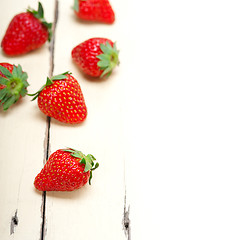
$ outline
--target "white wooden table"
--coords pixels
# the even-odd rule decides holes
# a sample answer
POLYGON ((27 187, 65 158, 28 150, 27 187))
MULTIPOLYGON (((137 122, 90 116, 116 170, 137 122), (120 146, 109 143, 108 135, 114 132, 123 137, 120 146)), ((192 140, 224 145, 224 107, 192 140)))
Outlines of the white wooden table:
MULTIPOLYGON (((6 112, 0 111, 1 140, 0 145, 0 239, 29 240, 77 240, 81 239, 92 240, 143 240, 147 239, 178 240, 214 239, 235 240, 240 239, 240 193, 239 189, 240 181, 240 93, 240 18, 238 1, 186 1, 162 1, 110 0, 116 14, 116 22, 112 25, 82 23, 76 19, 72 9, 73 0, 42 0, 46 19, 55 24, 54 41, 38 50, 23 56, 9 58, 1 53, 0 62, 20 64, 29 76, 29 92, 34 92, 42 86, 47 76, 69 71, 77 78, 81 86, 89 112, 86 120, 83 124, 71 126, 49 119, 40 112, 36 102, 31 102, 31 97, 26 97, 12 107, 6 112), (48 192, 44 194, 35 190, 33 184, 34 178, 44 165, 47 156, 56 150, 68 146, 93 154, 101 165, 94 173, 92 184, 73 192, 48 192), (79 43, 92 37, 106 37, 116 41, 120 54, 120 65, 106 81, 95 81, 85 78, 71 59, 71 50, 79 43)), ((2 38, 9 23, 14 15, 23 11, 29 6, 37 9, 37 0, 9 0, 0 2, 1 16, 0 38, 2 38)))

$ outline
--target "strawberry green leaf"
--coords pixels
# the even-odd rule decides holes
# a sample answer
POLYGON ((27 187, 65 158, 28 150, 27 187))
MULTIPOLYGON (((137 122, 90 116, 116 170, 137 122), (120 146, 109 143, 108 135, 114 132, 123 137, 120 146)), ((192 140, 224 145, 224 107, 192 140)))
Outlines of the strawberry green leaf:
POLYGON ((100 59, 100 60, 108 62, 111 58, 111 57, 112 56, 108 55, 104 54, 106 55, 102 54, 97 57, 100 59))
POLYGON ((36 92, 32 94, 28 94, 28 96, 33 96, 33 99, 30 101, 33 101, 38 98, 39 95, 45 87, 52 85, 54 82, 55 81, 59 80, 63 80, 67 78, 67 76, 65 75, 70 74, 72 73, 68 71, 66 72, 65 72, 61 74, 51 77, 52 78, 47 77, 47 80, 45 84, 36 92))
POLYGON ((21 78, 25 87, 28 87, 29 85, 29 83, 27 81, 28 75, 24 72, 21 76, 21 78))
POLYGON ((92 166, 92 163, 88 160, 90 159, 82 158, 80 162, 84 164, 85 164, 84 172, 89 172, 87 171, 91 170, 92 166))
POLYGON ((15 95, 12 95, 12 96, 6 99, 3 104, 3 110, 7 110, 11 105, 15 103, 17 99, 15 95))
POLYGON ((99 61, 98 66, 99 66, 101 70, 107 68, 108 66, 108 61, 99 61))
POLYGON ((61 149, 64 151, 71 153, 71 157, 72 156, 79 159, 79 162, 85 165, 84 172, 86 172, 90 171, 89 185, 90 184, 91 186, 92 172, 92 171, 99 167, 99 163, 96 163, 94 162, 96 159, 93 155, 89 154, 86 156, 80 151, 70 148, 66 149, 61 149))
POLYGON ((48 41, 50 41, 52 36, 52 23, 49 23, 45 20, 44 15, 44 10, 41 3, 39 1, 38 5, 38 9, 37 11, 29 7, 27 10, 29 12, 33 14, 35 18, 36 18, 47 28, 48 32, 48 41))
POLYGON ((80 152, 78 151, 74 151, 71 155, 77 158, 84 159, 85 156, 80 152))
POLYGON ((60 74, 52 77, 51 79, 52 81, 55 80, 59 80, 66 79, 67 78, 66 74, 72 74, 70 72, 67 72, 60 74))
POLYGON ((8 81, 6 78, 2 77, 0 77, 0 84, 2 85, 6 85, 8 81))
POLYGON ((74 0, 74 4, 73 9, 77 12, 79 12, 79 0, 74 0))
POLYGON ((102 69, 103 71, 101 77, 105 76, 109 76, 112 72, 112 71, 119 63, 119 61, 118 56, 119 52, 116 47, 116 45, 114 42, 113 48, 108 41, 104 44, 100 44, 100 49, 101 49, 103 53, 97 56, 97 57, 99 60, 97 64, 101 71, 102 69))
POLYGON ((15 67, 17 71, 17 75, 21 75, 26 74, 27 75, 25 72, 24 73, 20 64, 18 64, 17 68, 15 67))
POLYGON ((6 88, 2 88, 4 89, 0 90, 0 101, 2 101, 6 95, 7 95, 8 91, 6 88))
POLYGON ((44 17, 44 11, 41 3, 39 1, 38 6, 38 13, 41 19, 42 18, 44 17))
POLYGON ((96 159, 93 155, 89 154, 88 153, 87 157, 91 158, 92 161, 96 160, 96 159))
POLYGON ((20 94, 22 97, 26 95, 27 94, 27 90, 24 88, 22 88, 20 92, 20 94))
POLYGON ((112 48, 108 41, 107 40, 106 44, 102 44, 100 45, 100 49, 106 54, 110 55, 113 49, 112 48))
POLYGON ((18 74, 17 68, 15 67, 14 67, 12 72, 12 76, 13 78, 17 78, 18 74))
POLYGON ((27 89, 26 89, 29 85, 27 81, 28 76, 27 73, 26 73, 22 71, 22 68, 19 64, 16 68, 15 64, 13 67, 12 73, 6 68, 0 65, 0 69, 1 73, 6 77, 0 77, 0 84, 4 85, 6 87, 0 90, 0 106, 1 104, 3 106, 3 110, 6 110, 20 98, 20 96, 24 97, 27 93, 27 89))
POLYGON ((53 84, 53 81, 48 77, 47 76, 46 86, 49 86, 53 84))
POLYGON ((103 68, 100 70, 104 70, 102 74, 102 76, 107 75, 109 76, 110 75, 112 71, 111 67, 106 67, 108 68, 103 68))
POLYGON ((70 148, 66 148, 68 149, 62 149, 63 151, 73 153, 77 152, 77 150, 70 148))
POLYGON ((0 72, 2 72, 3 76, 4 74, 6 78, 11 78, 12 76, 11 72, 6 68, 0 65, 0 72))

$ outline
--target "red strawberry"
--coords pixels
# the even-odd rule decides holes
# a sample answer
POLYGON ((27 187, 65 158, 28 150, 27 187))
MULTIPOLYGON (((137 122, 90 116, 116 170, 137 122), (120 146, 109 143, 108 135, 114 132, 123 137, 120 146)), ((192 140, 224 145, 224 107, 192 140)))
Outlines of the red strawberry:
POLYGON ((0 105, 4 106, 3 107, 3 110, 7 110, 11 105, 17 102, 20 98, 25 96, 27 93, 27 88, 29 85, 27 81, 28 76, 27 73, 22 71, 22 68, 19 64, 16 68, 16 66, 8 63, 0 63, 0 105))
POLYGON ((74 0, 74 7, 75 13, 80 19, 89 21, 105 23, 112 24, 115 20, 115 15, 113 10, 108 0, 74 0))
POLYGON ((82 152, 72 149, 61 149, 51 154, 47 162, 44 167, 41 171, 36 177, 34 182, 34 186, 41 191, 72 191, 80 188, 84 186, 88 181, 91 185, 92 171, 100 165, 94 162, 96 159, 89 153, 86 157, 82 152))
POLYGON ((116 44, 110 40, 105 38, 91 38, 76 46, 72 51, 72 58, 83 72, 88 75, 95 77, 104 76, 109 76, 115 67, 119 62, 118 56, 119 52, 116 48, 116 44))
POLYGON ((28 94, 35 97, 31 100, 38 98, 38 106, 41 111, 48 116, 52 117, 60 121, 65 123, 69 123, 73 124, 83 122, 87 115, 87 110, 82 92, 80 86, 78 82, 69 72, 65 72, 65 73, 48 78, 46 84, 37 92, 33 94, 28 94))
POLYGON ((47 23, 44 17, 44 11, 40 2, 38 6, 38 12, 32 9, 28 9, 27 12, 21 13, 14 16, 10 23, 4 36, 1 45, 3 50, 5 54, 15 56, 13 55, 17 55, 24 54, 35 49, 39 48, 48 40, 50 40, 51 35, 51 31, 52 23, 47 23))

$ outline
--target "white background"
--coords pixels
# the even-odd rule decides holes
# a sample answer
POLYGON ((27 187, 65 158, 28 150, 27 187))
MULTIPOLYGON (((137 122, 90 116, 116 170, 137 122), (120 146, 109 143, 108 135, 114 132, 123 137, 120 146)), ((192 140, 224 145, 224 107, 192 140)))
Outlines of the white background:
POLYGON ((239 150, 240 140, 240 113, 239 109, 240 97, 240 76, 239 72, 240 60, 240 27, 239 1, 217 1, 149 1, 145 4, 141 0, 133 16, 136 61, 139 67, 127 82, 134 82, 131 86, 128 96, 135 90, 134 99, 128 108, 131 119, 131 141, 133 148, 129 169, 132 194, 131 205, 132 231, 132 239, 160 239, 169 240, 182 239, 186 240, 199 239, 239 239, 240 211, 240 193, 239 189, 240 177, 240 154, 239 150))

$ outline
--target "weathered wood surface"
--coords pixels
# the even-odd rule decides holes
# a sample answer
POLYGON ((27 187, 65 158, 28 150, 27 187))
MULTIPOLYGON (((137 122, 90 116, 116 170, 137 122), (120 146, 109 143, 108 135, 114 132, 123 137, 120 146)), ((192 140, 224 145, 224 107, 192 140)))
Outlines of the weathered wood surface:
MULTIPOLYGON (((0 110, 1 141, 0 148, 0 239, 31 240, 79 239, 130 240, 161 239, 166 240, 219 239, 239 239, 240 212, 239 175, 240 116, 239 111, 240 94, 239 71, 240 62, 239 5, 238 1, 162 1, 154 1, 146 5, 144 1, 110 1, 116 13, 116 21, 113 25, 89 24, 77 20, 72 11, 73 0, 43 0, 46 19, 55 22, 54 41, 38 50, 27 55, 14 58, 0 54, 0 62, 8 62, 22 65, 23 69, 28 72, 30 85, 29 92, 34 92, 42 86, 47 76, 69 71, 79 80, 89 112, 87 119, 83 124, 76 126, 62 124, 53 119, 49 120, 38 110, 36 102, 31 102, 29 96, 23 99, 6 113, 0 110), (69 146, 93 154, 101 165, 94 173, 91 186, 69 193, 52 192, 43 194, 35 190, 33 185, 34 176, 40 171, 49 154, 60 148, 69 146), (107 37, 117 42, 120 53, 120 64, 109 80, 97 81, 84 77, 71 59, 71 51, 73 47, 91 37, 107 37)), ((29 6, 37 8, 37 1, 31 0, 12 1, 1 1, 1 20, 0 37, 2 37, 11 18, 29 6)))
MULTIPOLYGON (((25 97, 7 112, 0 111, 1 140, 0 149, 1 154, 0 169, 0 187, 1 191, 0 206, 0 239, 39 239, 42 220, 42 195, 36 192, 33 186, 33 182, 36 172, 42 167, 45 156, 46 118, 40 114, 35 103, 31 102, 29 97, 25 97)), ((0 62, 8 62, 16 65, 21 64, 24 71, 28 72, 29 90, 31 92, 35 91, 44 78, 49 74, 50 66, 50 53, 47 44, 45 46, 34 53, 19 57, 13 57, 9 58, 1 53, 0 58, 0 62)), ((13 16, 25 10, 28 6, 37 7, 37 1, 13 1, 9 1, 1 1, 1 23, 0 34, 2 38, 9 23, 13 16)), ((51 21, 53 20, 53 12, 54 6, 53 2, 41 1, 44 6, 47 2, 48 8, 45 12, 47 18, 51 21)))
MULTIPOLYGON (((85 24, 76 19, 72 9, 73 1, 42 1, 46 14, 46 19, 51 19, 54 23, 54 30, 53 41, 37 51, 24 56, 13 58, 2 55, 0 60, 22 65, 23 69, 28 72, 30 85, 29 92, 35 92, 45 83, 46 77, 55 74, 68 70, 78 79, 84 94, 88 109, 88 117, 86 122, 77 126, 67 126, 45 116, 38 110, 36 102, 31 102, 28 96, 6 113, 1 112, 2 116, 0 120, 3 127, 2 136, 1 152, 3 157, 1 163, 1 191, 3 195, 1 204, 2 208, 1 215, 1 234, 4 239, 66 239, 71 236, 72 239, 84 238, 89 239, 101 238, 106 239, 126 239, 123 227, 124 204, 125 196, 124 165, 123 127, 122 116, 123 103, 121 93, 122 84, 119 73, 113 74, 110 81, 94 81, 83 76, 71 60, 71 51, 74 46, 89 38, 97 36, 118 39, 119 30, 113 29, 118 26, 85 24), (34 178, 41 168, 51 152, 69 145, 86 153, 91 153, 99 160, 100 168, 94 175, 92 186, 87 186, 80 190, 70 193, 41 193, 33 189, 33 182, 34 178), (10 184, 5 186, 6 181, 10 184)), ((36 7, 36 1, 28 2, 18 2, 14 13, 5 11, 6 17, 2 25, 6 26, 13 15, 24 10, 24 6, 36 7)), ((15 2, 11 1, 2 7, 8 8, 15 6, 15 2)), ((6 28, 1 28, 2 37, 6 28)))

